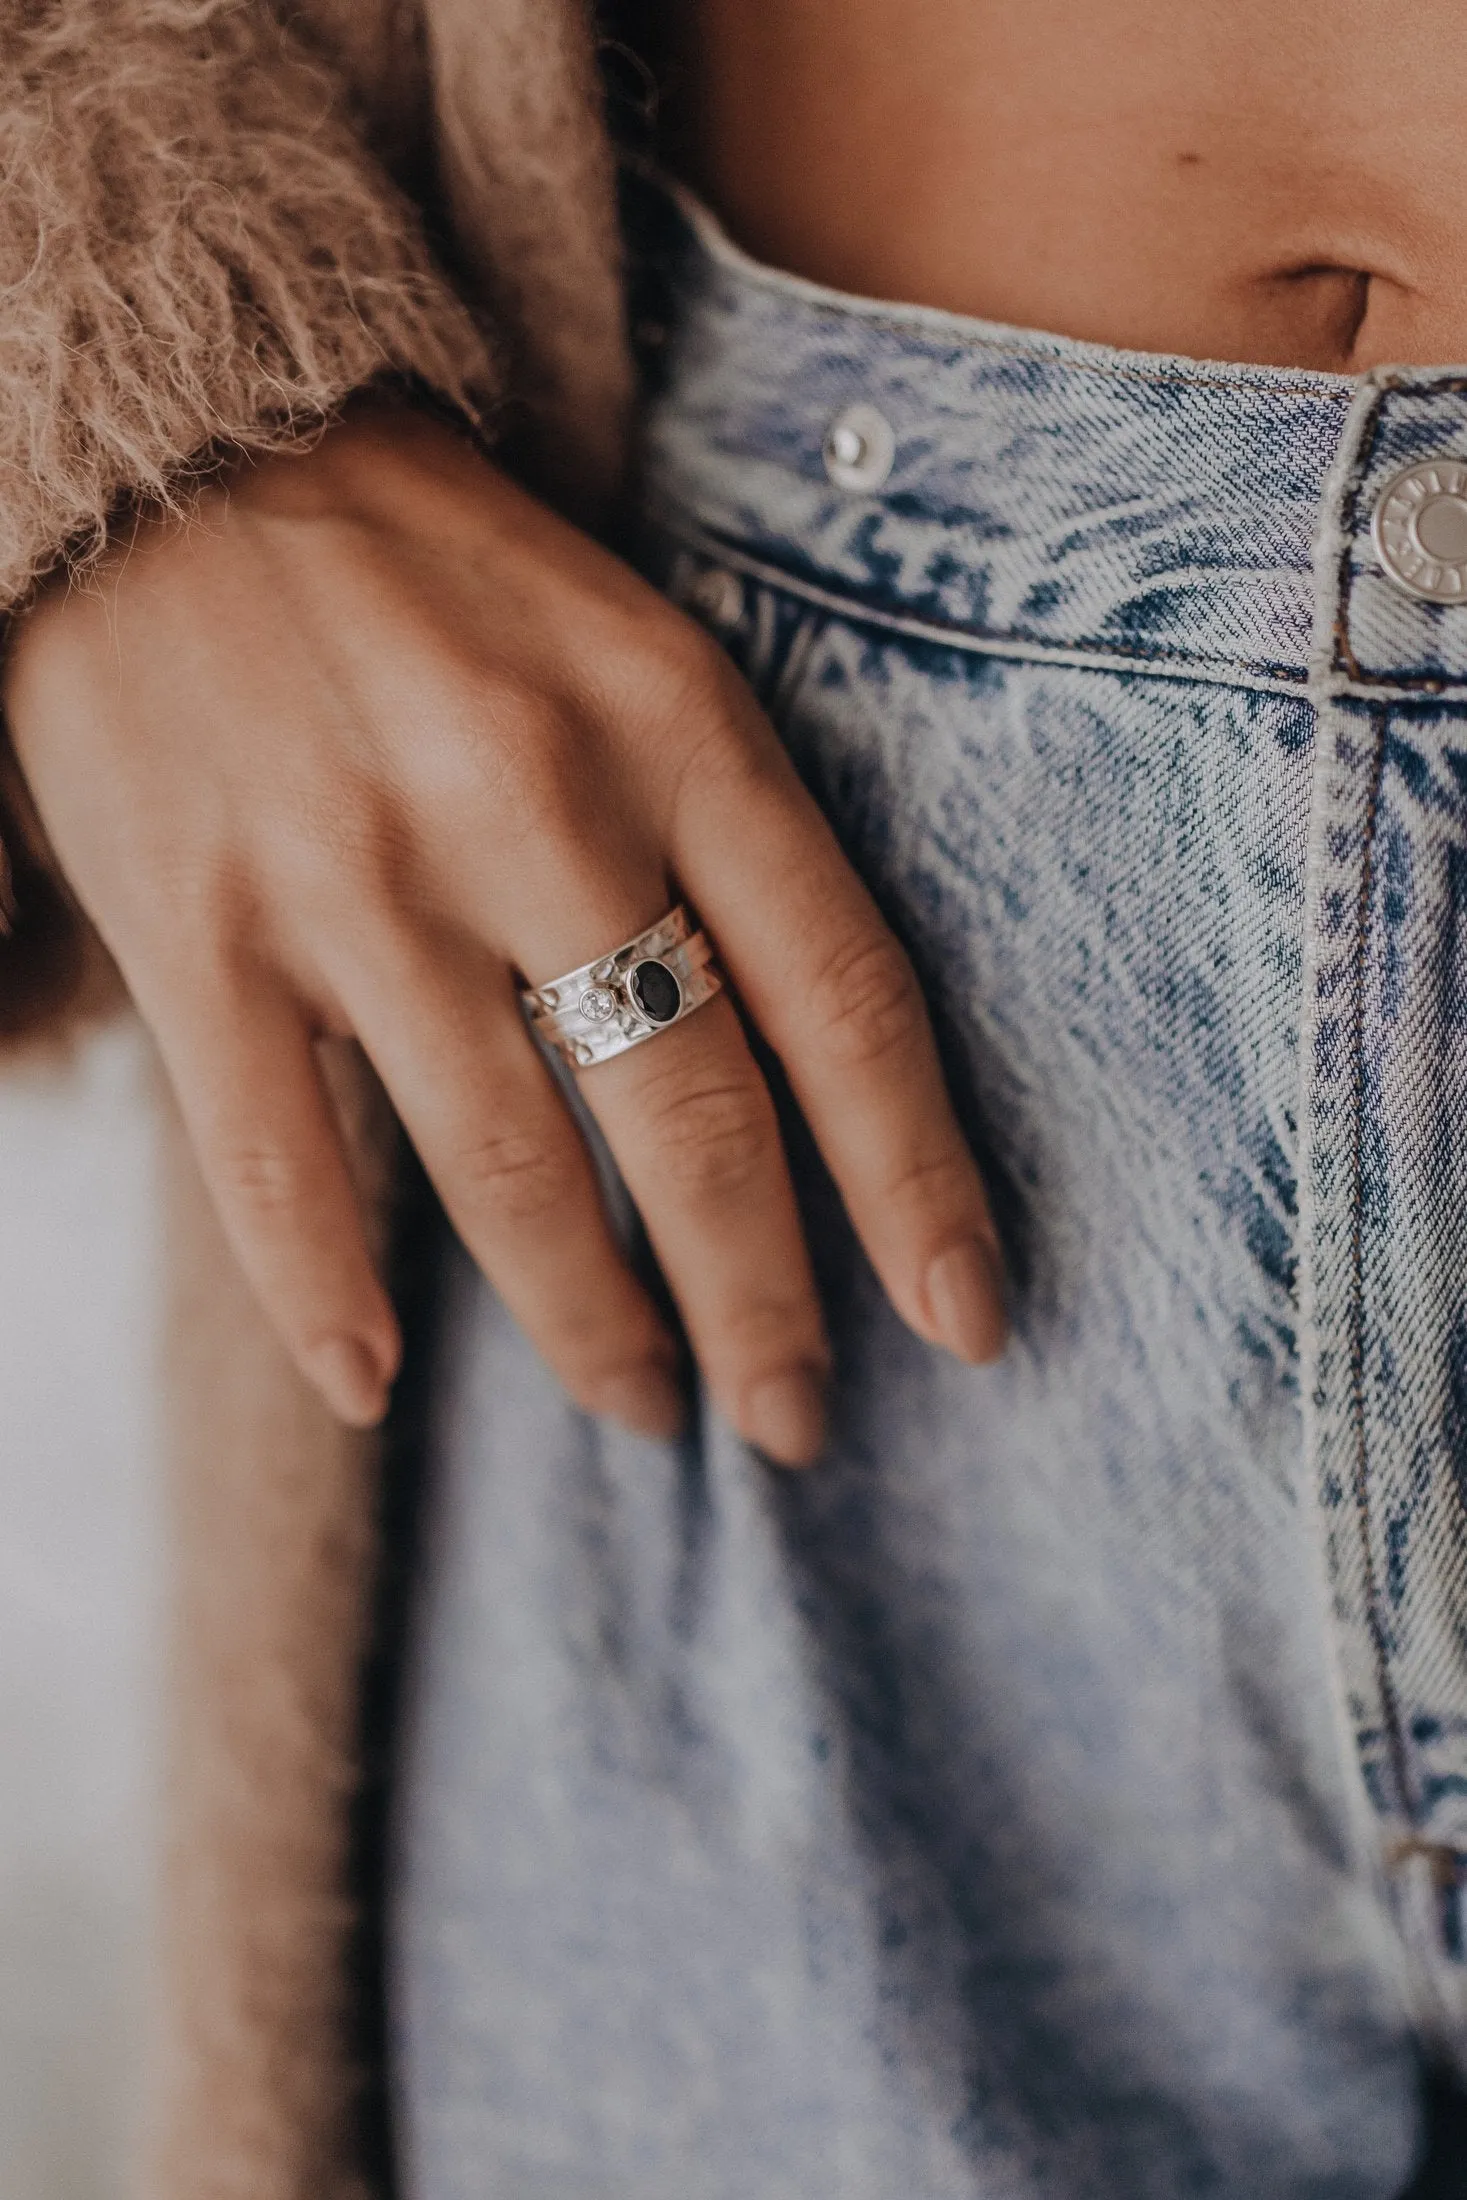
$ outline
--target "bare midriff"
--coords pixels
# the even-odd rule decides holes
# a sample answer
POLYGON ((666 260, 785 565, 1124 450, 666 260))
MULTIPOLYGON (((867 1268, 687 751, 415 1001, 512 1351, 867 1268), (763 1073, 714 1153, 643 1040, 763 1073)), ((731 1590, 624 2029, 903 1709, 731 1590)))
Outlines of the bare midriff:
POLYGON ((1351 372, 1389 361, 1467 361, 1467 5, 1455 0, 1169 0, 672 0, 674 51, 669 102, 675 160, 744 247, 759 258, 833 286, 1124 347, 1351 372))

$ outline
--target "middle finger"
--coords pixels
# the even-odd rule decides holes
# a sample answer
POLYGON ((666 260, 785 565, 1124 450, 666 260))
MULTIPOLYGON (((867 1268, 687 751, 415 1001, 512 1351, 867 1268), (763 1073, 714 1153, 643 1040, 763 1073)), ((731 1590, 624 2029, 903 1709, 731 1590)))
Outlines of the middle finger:
POLYGON ((687 1326, 696 1356, 718 1402, 746 1439, 785 1465, 809 1464, 822 1448, 828 1345, 773 1102, 728 997, 723 995, 626 1054, 583 1072, 582 1089, 626 1180, 687 1326))
MULTIPOLYGON (((686 1325, 699 1364, 719 1405, 747 1440, 782 1464, 813 1462, 823 1442, 828 1343, 772 1099, 728 997, 723 995, 628 1052, 585 1070, 579 1087, 623 1174, 686 1325)), ((620 947, 665 912, 670 896, 665 881, 627 878, 622 892, 609 894, 604 876, 593 894, 566 895, 545 937, 512 943, 533 983, 543 984, 620 947)))

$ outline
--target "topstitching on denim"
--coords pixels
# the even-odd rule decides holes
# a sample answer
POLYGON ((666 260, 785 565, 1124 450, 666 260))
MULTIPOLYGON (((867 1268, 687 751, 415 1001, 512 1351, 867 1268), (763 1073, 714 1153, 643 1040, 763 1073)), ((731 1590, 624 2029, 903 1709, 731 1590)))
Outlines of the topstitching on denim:
POLYGON ((677 383, 679 404, 651 412, 645 461, 652 495, 678 526, 691 518, 706 537, 875 618, 911 620, 976 644, 1070 651, 1239 679, 1304 684, 1313 623, 1312 536, 1320 495, 1356 386, 1348 379, 1261 368, 1223 375, 1184 361, 1148 361, 1061 339, 1031 339, 927 311, 893 320, 785 277, 748 280, 732 247, 706 251, 690 231, 667 231, 643 262, 644 287, 673 283, 682 297, 676 322, 658 311, 653 380, 677 383), (831 482, 823 458, 824 435, 852 399, 877 410, 893 434, 894 463, 878 491, 854 495, 831 482))
POLYGON ((1182 651, 1166 652, 1144 646, 1089 648, 1026 641, 1009 634, 985 634, 971 628, 938 624, 904 616, 851 595, 834 592, 758 557, 698 526, 676 510, 648 508, 647 520, 664 538, 701 558, 710 569, 735 571, 763 586, 862 626, 978 655, 1127 675, 1148 674, 1155 677, 1242 688, 1264 693, 1299 694, 1308 689, 1307 669, 1268 674, 1240 661, 1194 659, 1182 651))
POLYGON ((1467 452, 1467 381, 1449 372, 1384 370, 1362 381, 1325 488, 1317 540, 1317 619, 1311 688, 1316 710, 1315 771, 1305 909, 1301 1203, 1305 1431, 1328 1553, 1338 1652, 1354 1740, 1416 1961, 1415 1980, 1426 2020, 1458 2064, 1467 2062, 1467 1450, 1467 1074, 1462 907, 1467 889, 1467 722, 1449 694, 1467 670, 1467 613, 1409 597, 1386 581, 1370 552, 1369 521, 1382 487, 1402 465, 1467 452))

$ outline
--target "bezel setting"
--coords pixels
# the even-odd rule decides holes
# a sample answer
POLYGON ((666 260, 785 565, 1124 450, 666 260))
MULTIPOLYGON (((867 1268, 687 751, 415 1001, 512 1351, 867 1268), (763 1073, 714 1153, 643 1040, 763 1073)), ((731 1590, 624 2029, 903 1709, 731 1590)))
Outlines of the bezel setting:
POLYGON ((682 1005, 682 987, 675 972, 660 958, 644 957, 633 966, 627 976, 627 990, 635 1008, 651 1022, 661 1027, 676 1020, 682 1005), (664 983, 672 988, 671 1003, 659 1009, 653 998, 661 990, 664 983))

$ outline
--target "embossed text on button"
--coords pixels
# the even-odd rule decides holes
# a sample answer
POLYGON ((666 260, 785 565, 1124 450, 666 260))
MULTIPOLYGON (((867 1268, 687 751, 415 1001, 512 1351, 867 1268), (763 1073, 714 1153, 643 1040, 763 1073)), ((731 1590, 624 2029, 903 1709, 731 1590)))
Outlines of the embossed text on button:
POLYGON ((1447 457, 1411 464, 1391 477, 1379 495, 1372 518, 1372 541, 1377 559, 1387 578, 1403 592, 1417 599, 1444 604, 1467 604, 1467 460, 1447 457))

